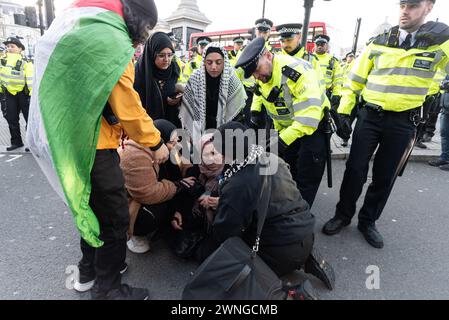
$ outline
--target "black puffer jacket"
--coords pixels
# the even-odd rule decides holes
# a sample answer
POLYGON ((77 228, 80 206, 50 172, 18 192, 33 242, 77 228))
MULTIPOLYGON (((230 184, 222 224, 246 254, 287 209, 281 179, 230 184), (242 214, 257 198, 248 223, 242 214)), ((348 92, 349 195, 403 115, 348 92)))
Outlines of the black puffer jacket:
MULTIPOLYGON (((275 173, 271 176, 271 196, 266 220, 262 231, 261 246, 277 246, 293 244, 300 242, 313 233, 315 218, 310 212, 308 204, 302 198, 291 175, 287 164, 281 159, 274 155, 270 155, 270 170, 275 173)), ((224 183, 220 190, 220 200, 213 226, 214 239, 220 243, 233 236, 240 236, 247 241, 249 245, 253 245, 256 235, 257 211, 263 180, 260 174, 262 168, 261 163, 249 165, 237 173, 224 183)))

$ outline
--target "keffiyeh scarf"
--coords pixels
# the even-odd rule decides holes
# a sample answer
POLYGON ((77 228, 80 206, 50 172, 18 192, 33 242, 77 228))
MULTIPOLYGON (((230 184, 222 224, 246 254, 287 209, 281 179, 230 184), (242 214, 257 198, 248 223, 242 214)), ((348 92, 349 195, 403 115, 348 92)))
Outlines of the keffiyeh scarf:
POLYGON ((224 68, 221 76, 217 112, 217 127, 233 120, 245 106, 245 102, 247 97, 243 86, 230 63, 226 51, 216 43, 211 43, 204 50, 202 63, 199 69, 194 72, 187 84, 182 103, 179 115, 183 128, 190 134, 194 141, 199 141, 206 128, 206 70, 205 66, 206 54, 210 47, 214 47, 218 48, 223 52, 224 60, 224 68))

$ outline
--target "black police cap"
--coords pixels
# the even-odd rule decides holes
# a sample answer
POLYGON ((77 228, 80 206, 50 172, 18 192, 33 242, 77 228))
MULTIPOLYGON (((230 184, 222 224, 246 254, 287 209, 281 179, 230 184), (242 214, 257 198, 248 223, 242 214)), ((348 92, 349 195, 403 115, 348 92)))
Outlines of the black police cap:
POLYGON ((297 35, 301 33, 301 28, 302 30, 303 25, 299 23, 291 23, 287 24, 283 24, 276 27, 276 31, 279 32, 281 39, 287 39, 292 38, 297 35))
MULTIPOLYGON (((400 0, 400 4, 415 4, 419 3, 423 1, 426 1, 424 0, 400 0)), ((433 3, 434 3, 437 1, 435 0, 429 0, 433 3)))
POLYGON ((254 40, 250 42, 241 55, 237 62, 235 66, 236 68, 240 68, 240 67, 244 70, 244 74, 245 78, 250 78, 257 68, 258 62, 265 50, 265 40, 263 37, 259 37, 254 40))
POLYGON ((203 46, 205 46, 212 42, 211 38, 206 36, 202 36, 197 39, 197 44, 203 46))
POLYGON ((167 36, 173 41, 179 42, 178 40, 173 33, 174 32, 170 32, 166 34, 168 35, 167 36))
POLYGON ((313 41, 315 42, 313 43, 322 42, 329 43, 330 41, 330 37, 326 35, 321 35, 323 34, 315 36, 313 41))
POLYGON ((233 39, 233 42, 236 43, 244 43, 244 38, 242 37, 237 37, 233 39))
POLYGON ((257 29, 260 31, 266 31, 264 32, 271 30, 272 26, 273 28, 274 23, 270 20, 266 18, 263 18, 256 20, 255 25, 256 29, 257 29))
POLYGON ((9 37, 3 44, 7 45, 10 44, 15 44, 15 45, 23 50, 25 50, 25 47, 19 39, 20 38, 14 37, 9 37))

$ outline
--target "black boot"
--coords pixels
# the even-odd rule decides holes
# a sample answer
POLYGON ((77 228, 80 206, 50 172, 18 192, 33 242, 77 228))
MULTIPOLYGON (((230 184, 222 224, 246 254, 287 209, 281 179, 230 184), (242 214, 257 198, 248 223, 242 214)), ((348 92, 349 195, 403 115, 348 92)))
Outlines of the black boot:
POLYGON ((365 239, 369 244, 375 248, 380 249, 384 248, 384 243, 382 235, 378 231, 375 226, 372 226, 358 223, 358 229, 363 235, 365 239))
POLYGON ((130 287, 129 285, 123 284, 119 288, 110 290, 107 292, 99 292, 95 285, 93 289, 92 288, 91 296, 93 300, 149 300, 150 298, 149 293, 147 289, 130 287))
POLYGON ((324 260, 320 253, 315 249, 313 249, 306 262, 304 270, 305 272, 313 275, 322 281, 329 290, 333 290, 335 286, 335 275, 334 271, 332 267, 328 262, 324 260))
POLYGON ((12 146, 6 148, 6 149, 8 152, 13 151, 20 148, 24 146, 23 144, 15 144, 11 145, 12 146))
POLYGON ((338 234, 343 228, 348 226, 350 223, 343 220, 337 217, 334 217, 326 223, 323 227, 322 232, 325 234, 330 236, 338 234))

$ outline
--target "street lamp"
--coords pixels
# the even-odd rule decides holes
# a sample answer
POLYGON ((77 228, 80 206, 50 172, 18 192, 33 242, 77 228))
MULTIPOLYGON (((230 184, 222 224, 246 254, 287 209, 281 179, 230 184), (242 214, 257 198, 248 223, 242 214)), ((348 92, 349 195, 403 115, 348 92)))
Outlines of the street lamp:
MULTIPOLYGON (((305 15, 304 20, 303 26, 302 39, 301 43, 303 47, 306 47, 308 35, 308 30, 310 21, 311 13, 312 8, 314 3, 314 0, 304 0, 305 15)), ((330 0, 322 0, 325 1, 332 1, 330 0)))
POLYGON ((262 18, 265 18, 265 10, 266 0, 263 0, 263 5, 262 18))

